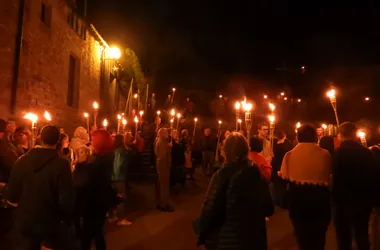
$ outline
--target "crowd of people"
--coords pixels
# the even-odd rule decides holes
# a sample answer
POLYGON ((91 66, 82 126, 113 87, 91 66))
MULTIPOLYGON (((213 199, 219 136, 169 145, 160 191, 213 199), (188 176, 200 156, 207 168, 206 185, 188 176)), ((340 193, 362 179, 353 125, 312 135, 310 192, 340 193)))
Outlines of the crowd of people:
MULTIPOLYGON (((380 206, 377 196, 380 174, 380 147, 375 145, 368 149, 356 138, 357 128, 353 123, 342 123, 337 137, 323 136, 323 130, 305 124, 297 129, 297 140, 290 142, 283 131, 277 131, 273 146, 269 138, 269 127, 265 124, 260 125, 257 134, 247 140, 243 131, 233 132, 227 130, 215 136, 211 128, 205 127, 201 138, 192 138, 186 128, 180 131, 161 124, 159 117, 153 124, 142 123, 136 133, 128 131, 124 134, 110 133, 106 130, 93 127, 90 132, 79 126, 71 139, 63 130, 51 125, 42 128, 36 140, 32 141, 31 131, 26 127, 17 127, 15 123, 0 120, 0 175, 2 206, 2 219, 7 218, 7 223, 3 223, 0 237, 6 242, 11 227, 11 244, 14 249, 39 249, 43 246, 49 249, 90 249, 94 241, 97 250, 106 249, 104 230, 105 222, 116 222, 120 227, 133 224, 127 218, 128 205, 125 200, 131 187, 130 180, 132 172, 139 172, 143 164, 154 165, 157 174, 156 189, 156 208, 163 212, 174 212, 174 207, 170 200, 170 190, 176 185, 185 185, 189 181, 193 181, 195 168, 199 166, 204 176, 211 178, 199 219, 193 225, 198 238, 198 245, 205 245, 207 249, 267 249, 266 224, 275 211, 275 206, 288 210, 299 248, 303 250, 324 250, 327 230, 332 220, 335 228, 339 250, 351 250, 353 237, 359 250, 370 250, 368 226, 372 210, 380 206), (147 164, 143 158, 149 150, 147 164), (4 211, 13 211, 11 217, 4 211)), ((379 247, 378 243, 374 240, 372 245, 379 247)))

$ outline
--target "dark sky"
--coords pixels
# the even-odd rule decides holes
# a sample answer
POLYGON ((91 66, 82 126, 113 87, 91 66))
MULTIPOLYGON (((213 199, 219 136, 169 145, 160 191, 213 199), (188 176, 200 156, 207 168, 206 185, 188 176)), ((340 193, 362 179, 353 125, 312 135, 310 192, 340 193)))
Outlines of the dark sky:
POLYGON ((212 79, 215 83, 220 76, 243 74, 249 74, 279 83, 284 79, 283 71, 275 70, 285 65, 288 70, 286 83, 293 88, 298 88, 301 82, 298 78, 300 65, 305 65, 316 74, 319 70, 344 65, 364 66, 380 64, 380 33, 379 4, 362 7, 359 0, 350 5, 350 1, 345 1, 343 5, 332 6, 330 2, 323 7, 323 1, 250 1, 188 1, 104 0, 89 0, 89 17, 110 44, 117 44, 130 47, 136 51, 147 74, 159 77, 161 81, 168 82, 191 77, 212 79))

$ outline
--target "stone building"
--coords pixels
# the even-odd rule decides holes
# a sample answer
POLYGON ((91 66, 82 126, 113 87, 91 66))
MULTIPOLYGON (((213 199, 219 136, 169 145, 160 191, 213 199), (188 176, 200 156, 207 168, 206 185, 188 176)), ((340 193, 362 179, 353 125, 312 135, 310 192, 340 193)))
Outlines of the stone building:
POLYGON ((18 123, 27 122, 23 117, 26 112, 33 112, 39 116, 39 126, 44 125, 43 113, 49 111, 53 119, 53 123, 63 127, 70 133, 79 125, 86 125, 83 115, 85 111, 91 113, 93 101, 98 101, 100 105, 99 120, 106 115, 116 111, 117 87, 115 76, 117 62, 109 57, 109 47, 92 25, 86 23, 65 0, 11 0, 3 2, 0 8, 0 114, 0 118, 16 120, 18 123))

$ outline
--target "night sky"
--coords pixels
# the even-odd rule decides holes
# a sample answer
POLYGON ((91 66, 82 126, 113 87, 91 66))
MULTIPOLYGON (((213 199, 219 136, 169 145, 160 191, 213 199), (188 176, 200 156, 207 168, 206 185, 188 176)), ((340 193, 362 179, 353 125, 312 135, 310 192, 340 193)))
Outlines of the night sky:
POLYGON ((261 80, 271 82, 279 86, 288 85, 299 95, 307 94, 309 88, 308 84, 319 77, 328 79, 321 72, 340 66, 366 67, 380 64, 379 4, 361 7, 359 0, 350 6, 347 0, 344 6, 325 5, 330 8, 322 8, 322 2, 318 1, 318 5, 303 1, 168 1, 146 1, 90 0, 89 5, 89 18, 109 43, 131 47, 138 55, 145 73, 154 78, 161 84, 188 84, 196 82, 193 86, 207 88, 215 88, 217 84, 223 85, 232 77, 238 75, 248 75, 261 80), (306 71, 303 75, 299 68, 306 64, 306 71), (311 72, 309 78, 304 76, 311 72))

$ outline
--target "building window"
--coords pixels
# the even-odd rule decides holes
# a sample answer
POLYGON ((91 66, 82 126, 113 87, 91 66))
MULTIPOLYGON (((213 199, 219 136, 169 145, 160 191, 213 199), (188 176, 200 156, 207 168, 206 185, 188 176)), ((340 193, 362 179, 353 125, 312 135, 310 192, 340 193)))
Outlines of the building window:
POLYGON ((51 23, 51 19, 52 7, 51 5, 45 3, 41 3, 41 13, 40 17, 41 21, 47 26, 50 27, 51 23))
POLYGON ((67 94, 67 105, 71 107, 76 108, 78 107, 79 99, 79 74, 80 66, 79 61, 75 56, 71 55, 70 54, 69 65, 68 85, 67 94))
POLYGON ((68 23, 73 30, 84 40, 86 40, 86 33, 87 29, 86 24, 84 20, 80 18, 74 10, 70 9, 68 13, 68 23))

